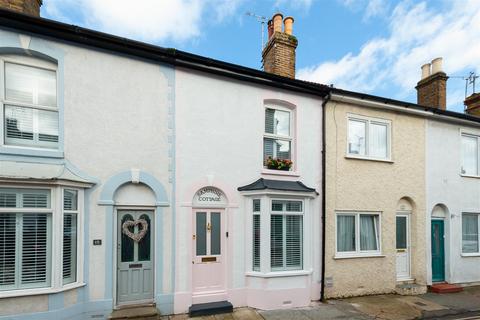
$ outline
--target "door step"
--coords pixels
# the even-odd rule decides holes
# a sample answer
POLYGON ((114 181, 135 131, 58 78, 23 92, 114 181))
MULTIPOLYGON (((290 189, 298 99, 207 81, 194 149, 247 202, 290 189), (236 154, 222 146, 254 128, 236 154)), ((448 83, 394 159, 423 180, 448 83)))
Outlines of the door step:
POLYGON ((108 318, 114 320, 127 320, 133 319, 152 320, 156 320, 160 319, 160 314, 157 308, 153 306, 140 306, 130 307, 124 308, 113 311, 108 318))
POLYGON ((463 288, 460 286, 454 284, 442 283, 437 283, 430 286, 430 291, 436 293, 442 294, 443 293, 455 293, 463 291, 463 288))
POLYGON ((398 284, 396 287, 395 292, 400 295, 409 296, 418 295, 423 294, 427 292, 427 289, 425 285, 421 285, 413 283, 404 283, 402 284, 398 284))
POLYGON ((233 306, 230 302, 226 301, 221 301, 217 302, 205 303, 197 304, 193 304, 189 309, 189 316, 191 317, 211 315, 223 313, 229 313, 233 312, 233 306))

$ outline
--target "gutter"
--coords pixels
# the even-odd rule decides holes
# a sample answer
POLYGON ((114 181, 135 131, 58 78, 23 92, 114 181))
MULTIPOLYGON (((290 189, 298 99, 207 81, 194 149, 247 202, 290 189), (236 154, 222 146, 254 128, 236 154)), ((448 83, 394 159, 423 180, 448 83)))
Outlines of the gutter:
POLYGON ((326 255, 325 251, 326 245, 326 185, 326 126, 326 105, 331 99, 331 92, 325 98, 322 104, 322 192, 322 220, 322 250, 321 273, 321 288, 320 299, 323 303, 325 300, 325 276, 326 272, 325 269, 326 255))

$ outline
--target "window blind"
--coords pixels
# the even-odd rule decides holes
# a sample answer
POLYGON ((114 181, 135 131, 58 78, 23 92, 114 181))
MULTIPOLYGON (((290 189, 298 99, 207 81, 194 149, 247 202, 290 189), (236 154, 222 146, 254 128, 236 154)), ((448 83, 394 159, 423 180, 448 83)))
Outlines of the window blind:
POLYGON ((15 269, 16 247, 16 215, 12 213, 5 214, 0 214, 0 288, 6 286, 15 285, 15 269))
POLYGON ((463 135, 462 138, 462 173, 469 175, 478 175, 478 138, 473 136, 463 135))
POLYGON ((21 284, 39 284, 46 283, 47 279, 47 251, 48 247, 47 242, 47 214, 23 214, 22 241, 22 251, 21 284))
POLYGON ((480 252, 479 248, 480 244, 479 231, 479 223, 480 215, 478 214, 462 213, 462 253, 476 253, 480 252))
POLYGON ((76 281, 76 257, 77 235, 77 215, 74 213, 64 213, 63 232, 63 284, 71 283, 76 281))
POLYGON ((260 271, 260 219, 260 215, 258 214, 254 214, 253 217, 253 235, 252 233, 253 241, 253 270, 256 271, 260 271))
POLYGON ((303 231, 302 222, 302 216, 298 215, 285 215, 286 225, 285 248, 285 258, 286 256, 285 267, 288 269, 302 269, 302 237, 302 229, 303 231))
POLYGON ((271 237, 270 242, 271 248, 271 269, 282 269, 284 265, 284 248, 283 219, 283 215, 271 215, 271 237))

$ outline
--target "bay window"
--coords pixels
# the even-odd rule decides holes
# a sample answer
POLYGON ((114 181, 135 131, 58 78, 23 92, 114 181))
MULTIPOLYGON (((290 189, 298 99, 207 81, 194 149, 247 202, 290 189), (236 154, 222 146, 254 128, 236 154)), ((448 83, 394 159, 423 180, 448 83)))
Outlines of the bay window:
POLYGON ((270 107, 265 108, 265 121, 264 144, 264 160, 268 159, 269 157, 283 160, 287 159, 292 160, 292 144, 293 140, 291 122, 292 124, 292 112, 287 109, 274 108, 269 106, 270 107))
POLYGON ((59 137, 59 116, 57 102, 57 86, 56 71, 52 68, 34 66, 8 61, 3 61, 4 78, 3 107, 3 144, 7 146, 12 146, 31 147, 49 149, 58 149, 59 137))
POLYGON ((376 119, 357 116, 348 116, 348 138, 347 153, 349 156, 388 160, 390 157, 390 121, 381 119, 376 119))
POLYGON ((78 285, 77 267, 79 262, 78 255, 80 210, 78 198, 79 190, 57 187, 47 188, 0 187, 0 297, 7 295, 11 296, 35 293, 42 289, 61 289, 63 285, 71 284, 78 285))
POLYGON ((380 254, 380 215, 377 213, 336 213, 336 251, 338 256, 347 255, 380 254))
POLYGON ((480 214, 476 213, 462 213, 462 253, 473 254, 480 254, 480 232, 479 234, 480 226, 480 214))

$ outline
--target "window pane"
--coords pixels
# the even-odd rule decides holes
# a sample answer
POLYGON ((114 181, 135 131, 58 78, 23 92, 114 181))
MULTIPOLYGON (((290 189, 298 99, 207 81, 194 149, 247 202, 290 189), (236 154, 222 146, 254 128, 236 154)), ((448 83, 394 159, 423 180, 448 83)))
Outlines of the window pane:
POLYGON ((0 289, 2 286, 15 285, 15 271, 16 249, 16 214, 9 213, 7 214, 0 214, 0 289))
POLYGON ((466 136, 462 136, 462 173, 470 175, 478 175, 478 141, 476 137, 466 136))
POLYGON ((46 111, 42 110, 38 110, 38 123, 39 137, 38 135, 39 144, 46 147, 50 146, 55 147, 58 140, 59 131, 58 116, 58 112, 46 111))
POLYGON ((265 115, 265 132, 267 133, 285 136, 290 136, 290 112, 273 109, 268 109, 267 107, 265 115))
POLYGON ((72 283, 76 281, 76 268, 77 258, 76 254, 77 250, 77 215, 73 213, 64 213, 63 238, 63 284, 72 283))
POLYGON ((41 192, 24 192, 22 195, 22 203, 24 208, 48 208, 49 206, 48 192, 39 193, 41 192))
MULTIPOLYGON (((122 232, 121 231, 122 236, 121 237, 121 262, 130 262, 134 260, 134 241, 124 233, 122 232)), ((124 216, 123 217, 121 221, 121 228, 123 231, 123 224, 127 221, 133 221, 133 217, 129 214, 128 214, 124 216)), ((127 229, 132 233, 134 233, 134 227, 131 226, 127 229)))
POLYGON ((33 131, 33 109, 30 108, 18 107, 6 105, 5 108, 5 143, 10 144, 20 144, 31 145, 34 138, 33 131))
POLYGON ((378 250, 378 215, 360 215, 360 250, 364 251, 369 250, 378 250))
POLYGON ((404 216, 397 216, 396 219, 396 248, 399 249, 407 249, 407 218, 404 216))
POLYGON ((271 215, 271 240, 270 238, 271 244, 271 268, 274 269, 283 268, 283 215, 271 215))
MULTIPOLYGON (((261 208, 260 199, 254 199, 253 202, 253 212, 260 212, 261 208)), ((0 204, 1 202, 1 197, 0 199, 0 204)))
POLYGON ((204 212, 197 212, 196 215, 196 254, 197 256, 206 255, 206 213, 204 212))
POLYGON ((54 71, 36 68, 17 64, 7 63, 5 65, 5 95, 7 100, 22 102, 32 104, 36 104, 48 106, 56 106, 56 75, 54 71))
POLYGON ((287 201, 286 204, 286 211, 291 212, 301 212, 302 210, 302 202, 300 201, 287 201))
POLYGON ((387 144, 388 146, 387 137, 387 125, 382 124, 370 123, 370 136, 369 155, 373 157, 382 158, 388 158, 387 144))
POLYGON ((16 204, 17 198, 17 196, 15 192, 11 192, 7 190, 0 190, 0 207, 7 208, 12 208, 16 207, 17 203, 16 204))
POLYGON ((47 277, 49 270, 47 270, 47 256, 48 252, 47 233, 47 214, 23 214, 22 245, 21 284, 40 284, 45 285, 47 282, 47 277))
POLYGON ((253 215, 253 235, 252 233, 253 241, 253 270, 255 271, 259 271, 260 269, 260 215, 256 214, 257 215, 253 215))
POLYGON ((64 202, 63 207, 64 205, 64 210, 75 211, 77 210, 77 191, 75 190, 69 190, 65 189, 64 192, 64 202))
POLYGON ((273 200, 272 203, 272 211, 283 211, 284 209, 284 203, 283 201, 273 200))
POLYGON ((479 233, 478 224, 479 214, 462 214, 462 253, 479 253, 479 233))
POLYGON ((349 120, 348 125, 348 150, 349 154, 365 155, 366 148, 365 150, 366 143, 366 123, 362 121, 354 120, 349 120))
POLYGON ((269 157, 281 159, 291 159, 291 145, 290 141, 272 139, 268 138, 264 138, 264 158, 266 159, 269 157))
POLYGON ((355 216, 337 215, 337 252, 350 252, 356 250, 355 243, 355 216))
POLYGON ((211 222, 211 235, 210 239, 211 243, 211 252, 209 252, 213 255, 220 255, 221 253, 221 214, 217 212, 211 212, 210 216, 211 222))
MULTIPOLYGON (((143 238, 138 242, 138 260, 141 261, 150 261, 151 249, 151 223, 150 218, 148 215, 144 214, 139 217, 147 222, 147 231, 143 238)), ((141 224, 137 224, 137 228, 139 228, 137 232, 141 232, 141 224)))
POLYGON ((302 258, 302 239, 303 241, 302 233, 303 229, 302 222, 303 216, 299 215, 292 216, 287 214, 286 219, 286 267, 290 269, 303 269, 302 258))

